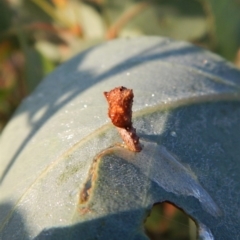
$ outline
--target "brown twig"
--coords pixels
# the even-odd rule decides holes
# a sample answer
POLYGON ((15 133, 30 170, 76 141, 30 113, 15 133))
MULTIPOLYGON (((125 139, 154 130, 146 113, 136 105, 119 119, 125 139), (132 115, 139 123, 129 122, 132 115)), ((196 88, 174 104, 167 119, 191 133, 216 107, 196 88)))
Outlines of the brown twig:
POLYGON ((117 37, 119 33, 120 30, 132 19, 141 12, 147 8, 150 4, 148 1, 145 1, 135 4, 124 12, 123 13, 117 20, 117 21, 112 24, 109 28, 106 34, 106 38, 109 39, 113 39, 117 37))
POLYGON ((114 89, 108 92, 104 92, 104 94, 109 104, 108 115, 112 122, 117 128, 118 131, 129 150, 136 152, 140 152, 142 149, 141 145, 139 141, 139 137, 137 136, 135 128, 133 128, 132 123, 132 109, 133 97, 134 97, 132 89, 128 89, 122 86, 120 87, 114 88, 114 89))

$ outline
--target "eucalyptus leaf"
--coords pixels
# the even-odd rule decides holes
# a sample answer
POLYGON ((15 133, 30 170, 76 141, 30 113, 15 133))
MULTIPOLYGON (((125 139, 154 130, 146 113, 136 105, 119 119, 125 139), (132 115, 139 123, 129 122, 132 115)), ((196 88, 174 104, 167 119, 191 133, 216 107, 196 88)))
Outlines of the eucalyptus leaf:
POLYGON ((147 4, 147 1, 116 1, 112 0, 106 2, 104 10, 108 18, 109 22, 122 24, 122 28, 119 32, 119 37, 131 37, 145 35, 155 35, 172 37, 176 39, 189 40, 200 38, 207 33, 207 23, 205 15, 204 15, 201 3, 197 1, 187 0, 175 1, 177 0, 157 1, 152 1, 147 4), (146 7, 141 7, 142 4, 146 7))
POLYGON ((218 0, 200 0, 206 6, 205 8, 209 9, 210 18, 212 18, 214 22, 213 21, 214 26, 212 26, 216 40, 217 47, 218 52, 223 56, 231 60, 233 60, 235 57, 240 44, 240 30, 239 32, 240 16, 239 12, 240 10, 240 5, 238 1, 218 0))
POLYGON ((122 39, 106 43, 86 51, 65 63, 47 77, 21 105, 2 133, 0 140, 0 154, 1 158, 0 179, 0 239, 148 239, 144 232, 143 224, 153 204, 158 202, 169 201, 181 208, 198 223, 199 239, 237 239, 239 234, 240 216, 239 208, 240 168, 238 157, 240 153, 239 139, 240 133, 239 121, 240 117, 239 90, 240 72, 231 64, 211 53, 184 42, 177 42, 166 38, 150 37, 132 39, 122 39), (107 115, 107 103, 102 93, 118 86, 124 86, 134 90, 133 125, 137 129, 143 149, 139 154, 131 152, 120 144, 122 141, 107 115))
POLYGON ((12 15, 13 15, 11 10, 5 1, 1 1, 0 4, 0 34, 2 34, 6 31, 7 31, 11 24, 11 19, 12 15))

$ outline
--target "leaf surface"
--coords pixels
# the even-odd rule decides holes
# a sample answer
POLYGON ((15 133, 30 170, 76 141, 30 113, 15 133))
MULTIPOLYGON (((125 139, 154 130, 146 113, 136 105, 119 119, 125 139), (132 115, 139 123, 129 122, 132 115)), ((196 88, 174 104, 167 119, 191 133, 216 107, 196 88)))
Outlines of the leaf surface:
POLYGON ((21 105, 1 135, 0 144, 1 168, 0 203, 0 237, 5 239, 49 239, 95 239, 146 239, 143 223, 153 203, 169 200, 183 209, 199 224, 199 232, 203 239, 232 239, 238 237, 239 215, 239 199, 237 190, 240 186, 238 157, 240 153, 239 138, 240 133, 239 122, 240 113, 239 96, 239 72, 234 66, 217 56, 187 43, 173 41, 165 38, 146 37, 135 39, 123 39, 106 43, 81 54, 64 64, 46 78, 31 95, 21 105), (133 123, 139 134, 144 151, 138 153, 133 153, 120 146, 121 140, 107 116, 107 103, 102 93, 118 86, 125 86, 134 90, 133 123))

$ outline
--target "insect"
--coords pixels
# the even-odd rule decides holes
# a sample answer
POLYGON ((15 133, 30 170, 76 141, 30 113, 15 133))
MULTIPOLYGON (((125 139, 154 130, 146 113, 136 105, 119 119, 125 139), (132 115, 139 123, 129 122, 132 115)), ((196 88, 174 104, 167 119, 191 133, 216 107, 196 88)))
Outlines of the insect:
POLYGON ((140 152, 142 149, 140 142, 135 129, 132 125, 132 107, 134 95, 132 89, 128 89, 125 87, 121 86, 115 88, 108 92, 104 92, 104 94, 109 104, 108 115, 112 122, 117 128, 118 131, 126 145, 129 150, 136 152, 140 152))

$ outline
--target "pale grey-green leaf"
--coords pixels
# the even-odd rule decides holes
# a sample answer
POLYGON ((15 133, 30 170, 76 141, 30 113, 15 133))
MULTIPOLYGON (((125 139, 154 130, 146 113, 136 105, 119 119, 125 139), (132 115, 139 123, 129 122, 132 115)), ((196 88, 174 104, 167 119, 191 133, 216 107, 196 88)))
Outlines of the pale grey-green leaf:
POLYGON ((187 43, 173 41, 165 38, 145 37, 136 39, 123 39, 110 42, 88 50, 64 64, 46 78, 28 98, 21 105, 3 132, 0 139, 0 153, 1 159, 0 178, 0 237, 5 239, 79 239, 80 235, 84 239, 105 239, 110 236, 115 239, 146 239, 143 230, 143 222, 153 203, 168 200, 182 208, 202 226, 199 230, 202 236, 213 236, 217 239, 237 239, 240 216, 238 190, 240 186, 238 157, 240 153, 239 139, 240 131, 239 125, 240 111, 239 99, 240 73, 234 66, 217 56, 187 43), (116 147, 108 148, 121 140, 107 117, 107 103, 102 93, 120 85, 134 89, 134 124, 145 146, 143 152, 135 157, 125 149, 126 157, 118 157, 116 147), (88 177, 92 185, 89 197, 86 202, 79 201, 80 194, 86 187, 88 177), (95 162, 94 172, 97 178, 89 178, 89 172, 95 162), (146 162, 146 170, 144 166, 144 157, 146 162))

